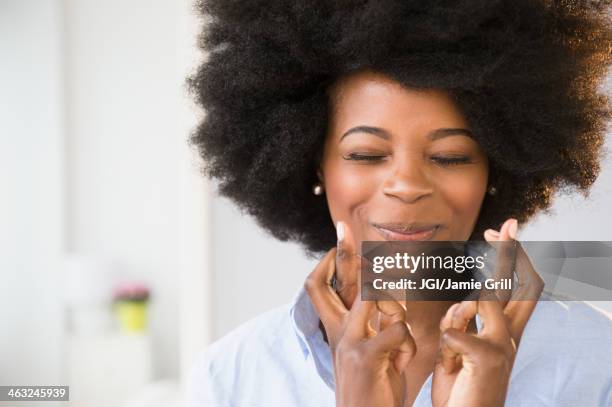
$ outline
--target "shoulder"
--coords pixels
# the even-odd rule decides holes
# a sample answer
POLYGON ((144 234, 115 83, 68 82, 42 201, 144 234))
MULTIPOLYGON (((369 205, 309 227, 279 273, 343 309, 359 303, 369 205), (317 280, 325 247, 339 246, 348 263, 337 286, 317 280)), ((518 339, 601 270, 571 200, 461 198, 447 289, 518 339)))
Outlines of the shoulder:
POLYGON ((290 314, 290 305, 286 304, 266 312, 242 324, 214 342, 201 352, 199 359, 196 363, 196 367, 204 368, 212 374, 230 364, 234 363, 241 358, 259 355, 267 350, 276 349, 287 341, 287 334, 291 327, 290 314))
MULTIPOLYGON (((540 300, 527 326, 525 334, 530 339, 556 338, 555 342, 550 342, 546 345, 559 347, 570 346, 575 351, 574 346, 592 344, 607 344, 612 343, 612 316, 606 312, 588 303, 581 301, 572 301, 560 299, 540 300)), ((586 350, 590 352, 598 350, 591 348, 586 350)))
POLYGON ((297 344, 297 337, 292 336, 292 326, 290 316, 290 303, 266 312, 242 324, 214 342, 200 353, 192 368, 189 379, 188 389, 189 406, 226 405, 219 400, 226 400, 237 384, 241 382, 244 377, 256 375, 258 368, 267 361, 268 365, 274 358, 270 356, 277 352, 283 352, 286 347, 291 346, 291 340, 297 344))
POLYGON ((284 305, 265 312, 235 328, 214 342, 204 351, 203 355, 212 362, 219 358, 225 358, 230 352, 237 356, 242 352, 249 352, 277 346, 279 342, 287 338, 280 334, 291 327, 290 312, 291 304, 284 305))
POLYGON ((526 327, 521 340, 513 373, 513 379, 517 388, 529 388, 539 393, 546 394, 560 406, 568 406, 575 402, 584 405, 606 405, 606 401, 612 394, 612 353, 609 348, 612 341, 612 319, 610 315, 588 303, 580 301, 571 301, 560 299, 548 299, 539 301, 526 327))

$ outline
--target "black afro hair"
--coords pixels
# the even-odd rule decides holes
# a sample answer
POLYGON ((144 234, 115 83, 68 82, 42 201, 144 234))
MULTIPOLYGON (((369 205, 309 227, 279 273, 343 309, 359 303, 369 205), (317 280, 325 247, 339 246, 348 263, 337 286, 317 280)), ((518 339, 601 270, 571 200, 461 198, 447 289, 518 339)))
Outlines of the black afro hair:
POLYGON ((599 172, 607 124, 612 112, 603 86, 612 58, 612 36, 608 1, 480 0, 265 0, 210 0, 197 3, 198 12, 206 18, 199 44, 206 56, 196 73, 188 79, 188 87, 206 114, 190 139, 204 160, 204 173, 219 182, 219 192, 234 201, 277 239, 299 241, 311 256, 335 246, 335 232, 325 198, 311 193, 329 118, 329 89, 342 77, 358 70, 370 70, 385 74, 407 87, 445 90, 461 109, 490 163, 489 181, 497 188, 497 195, 486 195, 471 240, 481 240, 484 229, 497 228, 510 216, 523 223, 540 210, 548 210, 555 192, 577 190, 586 196, 599 172))

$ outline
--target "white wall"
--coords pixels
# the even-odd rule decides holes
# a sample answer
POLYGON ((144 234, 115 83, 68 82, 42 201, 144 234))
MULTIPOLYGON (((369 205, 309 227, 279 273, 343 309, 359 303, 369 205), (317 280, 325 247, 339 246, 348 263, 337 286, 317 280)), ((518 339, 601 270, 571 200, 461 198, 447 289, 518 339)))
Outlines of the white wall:
MULTIPOLYGON (((592 188, 587 199, 580 194, 562 195, 557 196, 549 214, 543 213, 536 216, 524 229, 519 231, 519 239, 526 241, 587 241, 591 240, 612 241, 612 193, 612 160, 610 160, 610 147, 612 143, 612 135, 608 135, 605 148, 606 153, 602 163, 602 171, 592 188)), ((594 305, 612 314, 612 301, 588 301, 594 305)))
POLYGON ((262 231, 251 218, 241 214, 231 202, 224 198, 215 197, 212 206, 213 219, 212 230, 214 249, 213 253, 214 269, 214 336, 219 337, 237 325, 265 311, 287 303, 294 297, 306 277, 313 269, 318 261, 306 259, 299 246, 293 243, 285 243, 277 241, 262 231))
MULTIPOLYGON (((556 197, 550 214, 541 213, 537 216, 522 230, 518 232, 522 240, 561 240, 568 241, 593 240, 612 241, 612 198, 612 162, 608 152, 602 162, 603 166, 602 171, 591 190, 589 198, 585 198, 579 194, 575 194, 556 197)), ((612 139, 608 137, 607 146, 608 150, 612 139)))
POLYGON ((194 47, 197 22, 192 13, 192 0, 174 1, 0 0, 0 49, 3 56, 0 71, 0 269, 0 319, 3 325, 0 343, 0 384, 61 384, 66 377, 64 330, 62 266, 64 253, 73 252, 115 259, 129 275, 149 281, 154 291, 151 312, 154 378, 184 376, 194 359, 194 353, 208 342, 210 320, 208 224, 207 183, 201 178, 185 141, 197 118, 184 90, 184 79, 198 58, 194 47))
POLYGON ((62 323, 58 297, 58 280, 64 230, 63 198, 63 138, 62 15, 58 2, 53 0, 27 1, 4 1, 0 2, 0 47, 2 58, 0 69, 0 274, 2 280, 0 286, 0 384, 59 384, 61 373, 60 364, 62 323))
MULTIPOLYGON (((151 328, 153 337, 155 377, 176 377, 179 369, 179 275, 186 262, 180 259, 186 255, 184 245, 192 243, 180 239, 187 235, 183 228, 187 221, 184 216, 186 208, 202 212, 190 221, 193 227, 207 228, 203 221, 206 207, 185 206, 184 201, 198 196, 201 191, 185 192, 183 179, 192 168, 186 165, 186 127, 184 80, 190 47, 195 41, 181 24, 192 21, 185 17, 190 3, 164 0, 111 0, 102 2, 95 0, 66 0, 66 7, 68 154, 68 251, 108 256, 117 259, 129 273, 149 281, 152 286, 151 328)), ((205 184, 190 182, 189 187, 205 189, 205 184)), ((204 263, 192 260, 190 264, 201 267, 204 263)))

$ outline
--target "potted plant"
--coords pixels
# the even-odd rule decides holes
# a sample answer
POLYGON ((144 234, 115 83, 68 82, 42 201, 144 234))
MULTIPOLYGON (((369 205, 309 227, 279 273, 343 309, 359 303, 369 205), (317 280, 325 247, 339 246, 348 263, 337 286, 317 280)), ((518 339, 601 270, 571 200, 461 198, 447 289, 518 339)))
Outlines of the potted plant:
POLYGON ((150 296, 150 290, 145 284, 134 282, 125 282, 115 286, 113 294, 113 303, 115 312, 118 317, 120 329, 125 332, 132 333, 140 333, 145 331, 146 327, 147 306, 150 296))

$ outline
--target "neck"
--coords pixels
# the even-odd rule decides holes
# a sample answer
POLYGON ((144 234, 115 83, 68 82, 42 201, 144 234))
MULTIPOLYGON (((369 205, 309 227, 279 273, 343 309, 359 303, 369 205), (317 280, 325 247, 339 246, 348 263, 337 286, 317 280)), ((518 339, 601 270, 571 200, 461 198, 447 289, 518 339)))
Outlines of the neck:
POLYGON ((405 301, 407 321, 410 326, 416 342, 435 340, 439 337, 440 322, 449 308, 455 302, 447 301, 405 301))

